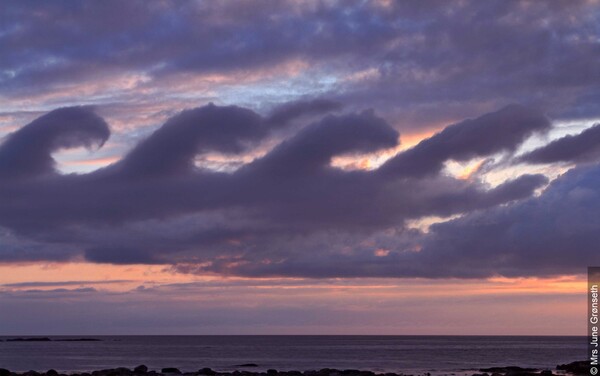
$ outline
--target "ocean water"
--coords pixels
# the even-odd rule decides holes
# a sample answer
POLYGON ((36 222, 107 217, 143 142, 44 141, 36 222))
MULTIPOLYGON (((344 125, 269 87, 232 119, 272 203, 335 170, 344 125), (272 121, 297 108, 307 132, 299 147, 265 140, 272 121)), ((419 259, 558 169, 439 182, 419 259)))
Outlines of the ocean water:
MULTIPOLYGON (((446 374, 471 375, 472 371, 484 367, 514 365, 528 367, 553 369, 556 365, 586 358, 586 337, 486 336, 109 336, 97 336, 100 342, 0 342, 0 367, 16 371, 44 371, 52 368, 65 373, 120 367, 134 367, 143 363, 151 369, 176 367, 183 371, 195 371, 204 367, 210 367, 216 370, 229 371, 246 368, 236 366, 245 363, 256 363, 259 367, 246 370, 264 370, 271 368, 282 370, 306 370, 326 368, 371 370, 377 372, 392 372, 418 375, 427 372, 437 375, 446 374)), ((53 339, 79 337, 49 337, 53 339)))

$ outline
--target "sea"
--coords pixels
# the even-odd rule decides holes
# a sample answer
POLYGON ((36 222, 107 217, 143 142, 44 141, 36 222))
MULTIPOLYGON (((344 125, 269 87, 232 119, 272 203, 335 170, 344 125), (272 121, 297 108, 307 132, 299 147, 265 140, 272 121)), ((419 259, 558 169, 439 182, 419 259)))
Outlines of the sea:
POLYGON ((73 373, 120 367, 132 368, 141 364, 156 370, 167 367, 177 367, 183 372, 191 372, 206 367, 221 371, 245 370, 252 371, 263 371, 268 369, 305 371, 325 368, 370 370, 379 373, 391 372, 418 375, 471 375, 480 368, 511 365, 545 369, 555 369, 556 365, 586 359, 587 337, 549 336, 101 336, 87 337, 101 340, 88 342, 70 341, 55 341, 59 339, 76 339, 82 336, 51 336, 49 342, 20 342, 6 341, 9 337, 0 337, 0 367, 18 372, 31 370, 42 371, 53 369, 63 373, 73 373), (245 364, 256 364, 253 368, 242 367, 245 364))

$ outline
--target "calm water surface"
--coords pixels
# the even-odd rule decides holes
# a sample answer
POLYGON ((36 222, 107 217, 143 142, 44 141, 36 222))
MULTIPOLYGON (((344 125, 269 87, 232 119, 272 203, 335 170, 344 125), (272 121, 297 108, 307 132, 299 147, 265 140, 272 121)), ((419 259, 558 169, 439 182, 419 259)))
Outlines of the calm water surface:
MULTIPOLYGON (((541 368, 553 368, 558 364, 586 358, 586 337, 459 336, 217 336, 97 336, 100 342, 0 342, 0 367, 16 371, 38 370, 43 371, 53 368, 61 372, 87 371, 118 367, 134 367, 143 363, 150 368, 177 367, 184 371, 195 371, 205 366, 218 370, 244 369, 236 366, 245 363, 255 363, 260 366, 251 370, 264 370, 271 368, 282 370, 305 370, 327 368, 346 369, 350 368, 386 372, 449 374, 463 375, 482 367, 514 365, 541 368)), ((75 337, 49 337, 54 339, 75 337)))

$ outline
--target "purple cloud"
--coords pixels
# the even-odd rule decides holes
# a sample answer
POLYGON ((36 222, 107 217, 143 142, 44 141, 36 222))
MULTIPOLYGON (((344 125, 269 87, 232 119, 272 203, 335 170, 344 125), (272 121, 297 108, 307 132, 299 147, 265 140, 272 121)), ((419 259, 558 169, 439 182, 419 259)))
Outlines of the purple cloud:
POLYGON ((577 135, 568 135, 559 139, 555 140, 544 146, 527 153, 519 158, 519 161, 530 163, 539 163, 572 162, 597 161, 600 156, 600 124, 596 124, 577 135))
MULTIPOLYGON (((162 263, 175 265, 176 270, 191 272, 212 272, 253 276, 271 275, 324 277, 329 276, 435 276, 418 267, 429 254, 409 251, 429 237, 406 228, 406 221, 429 216, 452 216, 494 208, 527 198, 548 181, 544 176, 526 174, 492 188, 480 181, 456 179, 441 172, 444 161, 483 157, 503 151, 512 153, 532 132, 548 130, 549 120, 537 111, 514 105, 486 115, 452 125, 414 147, 399 153, 377 170, 343 170, 330 166, 334 156, 382 151, 398 146, 399 133, 372 110, 325 116, 290 133, 272 149, 232 172, 220 172, 195 166, 194 157, 207 153, 225 155, 251 153, 271 139, 271 120, 243 107, 209 105, 174 115, 115 164, 86 174, 33 174, 22 168, 20 178, 5 176, 0 191, 0 225, 7 229, 13 246, 0 253, 3 261, 64 260, 82 256, 93 262, 122 264, 135 263, 162 263), (374 252, 379 248, 387 250, 382 258, 374 252), (403 168, 388 171, 401 160, 403 168), (19 246, 19 242, 29 242, 30 247, 19 246)), ((85 113, 102 132, 107 132, 106 124, 86 108, 54 110, 16 132, 24 151, 34 145, 48 145, 56 137, 54 132, 28 132, 32 129, 54 129, 54 123, 44 121, 72 111, 85 113)), ((63 137, 77 142, 61 143, 61 147, 75 146, 87 140, 89 124, 74 118, 63 137)), ((0 157, 13 149, 15 136, 11 134, 0 147, 0 157)), ((44 152, 45 163, 52 166, 51 147, 44 152)), ((101 142, 109 136, 102 133, 101 142)))

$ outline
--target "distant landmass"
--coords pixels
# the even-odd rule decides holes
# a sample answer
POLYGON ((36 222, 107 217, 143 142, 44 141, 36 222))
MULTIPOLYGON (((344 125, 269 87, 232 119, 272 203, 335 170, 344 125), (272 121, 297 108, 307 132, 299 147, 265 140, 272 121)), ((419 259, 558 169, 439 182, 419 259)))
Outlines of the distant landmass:
MULTIPOLYGON (((94 338, 90 338, 56 339, 52 339, 48 337, 34 337, 30 338, 11 338, 4 340, 7 342, 48 342, 52 341, 57 342, 79 342, 98 341, 102 340, 94 338)), ((4 341, 1 338, 0 341, 4 341)))

